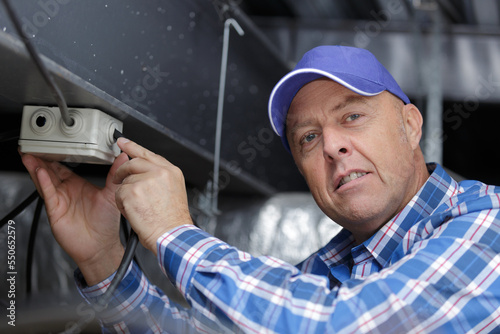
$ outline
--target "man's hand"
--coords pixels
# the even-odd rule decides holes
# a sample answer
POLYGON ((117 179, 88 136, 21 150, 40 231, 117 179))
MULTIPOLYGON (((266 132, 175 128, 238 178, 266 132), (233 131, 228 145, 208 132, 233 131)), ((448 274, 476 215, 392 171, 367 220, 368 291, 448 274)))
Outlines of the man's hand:
POLYGON ((193 224, 189 211, 184 178, 181 170, 162 157, 124 138, 119 138, 118 144, 122 151, 128 154, 131 160, 124 163, 118 168, 114 176, 114 181, 119 187, 116 193, 116 204, 119 209, 128 220, 144 246, 156 254, 156 241, 164 233, 175 227, 187 224, 193 224))
POLYGON ((115 201, 115 192, 118 186, 112 182, 116 171, 121 164, 128 160, 125 154, 120 155, 115 161, 108 174, 105 187, 101 189, 88 182, 57 162, 48 162, 30 155, 22 155, 22 160, 30 175, 38 191, 44 199, 47 213, 54 236, 63 249, 72 257, 82 272, 88 284, 92 285, 101 281, 116 271, 124 252, 119 237, 119 218, 120 214, 115 201))

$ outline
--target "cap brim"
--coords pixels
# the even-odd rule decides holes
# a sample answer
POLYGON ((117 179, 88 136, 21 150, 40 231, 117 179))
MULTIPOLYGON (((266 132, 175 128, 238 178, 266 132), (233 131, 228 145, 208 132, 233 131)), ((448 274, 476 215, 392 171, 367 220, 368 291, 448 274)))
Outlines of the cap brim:
POLYGON ((274 131, 281 137, 287 149, 289 150, 288 143, 286 139, 285 128, 286 118, 291 102, 299 90, 308 83, 322 77, 326 77, 338 83, 356 93, 365 96, 372 96, 377 95, 383 92, 385 88, 379 84, 350 74, 342 73, 337 73, 337 75, 324 71, 313 68, 304 68, 291 72, 281 79, 274 88, 270 96, 268 108, 269 117, 274 131))

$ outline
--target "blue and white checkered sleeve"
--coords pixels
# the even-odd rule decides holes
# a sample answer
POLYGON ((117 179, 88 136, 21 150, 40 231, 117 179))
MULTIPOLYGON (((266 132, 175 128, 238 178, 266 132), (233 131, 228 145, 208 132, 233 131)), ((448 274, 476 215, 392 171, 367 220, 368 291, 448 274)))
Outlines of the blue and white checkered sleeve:
POLYGON ((163 270, 184 295, 195 311, 198 318, 206 325, 206 329, 211 332, 249 332, 253 333, 272 332, 323 332, 333 309, 333 299, 336 294, 329 290, 329 280, 325 277, 303 274, 295 267, 278 259, 270 257, 255 257, 230 246, 196 227, 186 225, 173 230, 158 239, 158 257, 163 270))
MULTIPOLYGON (((150 283, 134 261, 129 267, 124 278, 119 285, 106 310, 101 312, 94 310, 89 305, 87 310, 84 306, 80 310, 84 318, 97 317, 102 327, 103 333, 158 333, 168 331, 174 333, 185 333, 196 332, 188 322, 191 317, 189 310, 169 300, 160 289, 150 283)), ((105 292, 113 279, 114 274, 96 285, 90 287, 86 286, 85 281, 79 269, 75 273, 75 279, 80 292, 88 303, 95 305, 105 292)))
POLYGON ((329 331, 336 332, 403 332, 440 332, 475 332, 497 326, 499 319, 500 260, 497 243, 500 234, 499 211, 490 209, 463 215, 464 210, 473 210, 474 202, 470 205, 436 215, 436 225, 433 218, 415 227, 409 235, 427 231, 425 238, 421 235, 409 244, 404 242, 397 249, 391 263, 387 263, 387 267, 362 279, 350 279, 330 290, 327 277, 302 273, 295 267, 272 257, 253 257, 232 247, 192 226, 181 226, 158 239, 158 253, 160 264, 165 272, 183 293, 207 331, 218 326, 213 332, 243 332, 312 333, 329 331))
MULTIPOLYGON (((277 333, 355 332, 425 332, 481 332, 497 327, 500 317, 500 249, 498 243, 500 232, 500 197, 496 194, 495 204, 472 201, 429 217, 409 230, 410 239, 404 239, 384 268, 362 279, 350 279, 331 290, 327 276, 303 273, 291 265, 273 257, 254 257, 233 247, 193 226, 187 225, 176 228, 161 236, 157 241, 158 259, 163 271, 184 295, 191 306, 189 310, 177 308, 159 291, 146 280, 138 268, 133 265, 120 285, 109 312, 102 315, 104 330, 110 332, 153 333, 163 331, 177 333, 204 332, 209 333, 262 332, 277 333), (487 203, 490 208, 483 210, 487 203)), ((96 286, 81 289, 87 300, 95 302, 109 284, 110 278, 96 286)))

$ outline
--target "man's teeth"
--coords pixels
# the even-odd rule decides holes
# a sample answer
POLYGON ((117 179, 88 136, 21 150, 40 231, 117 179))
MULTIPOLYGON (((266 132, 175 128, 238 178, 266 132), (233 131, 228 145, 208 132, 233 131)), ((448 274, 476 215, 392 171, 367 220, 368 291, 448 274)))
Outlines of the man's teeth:
POLYGON ((354 172, 342 178, 339 184, 339 187, 349 182, 367 174, 368 173, 362 172, 354 172))

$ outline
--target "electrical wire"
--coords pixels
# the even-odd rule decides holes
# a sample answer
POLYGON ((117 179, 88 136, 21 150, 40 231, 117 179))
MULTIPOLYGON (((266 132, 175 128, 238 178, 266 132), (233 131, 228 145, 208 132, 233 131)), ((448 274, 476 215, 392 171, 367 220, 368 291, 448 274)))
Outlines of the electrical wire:
MULTIPOLYGON (((131 229, 129 238, 126 247, 125 253, 117 270, 113 278, 106 291, 95 304, 90 305, 97 314, 107 309, 109 303, 112 298, 113 294, 125 275, 128 268, 134 256, 135 251, 138 244, 138 238, 135 232, 131 229)), ((81 333, 86 326, 93 320, 93 317, 81 318, 77 323, 74 323, 72 327, 68 328, 60 334, 66 334, 81 333)))
POLYGON ((107 290, 101 297, 96 304, 97 308, 101 310, 107 308, 108 304, 117 288, 120 283, 125 275, 128 268, 134 257, 134 254, 138 244, 138 237, 136 233, 131 229, 128 241, 126 247, 124 255, 118 268, 113 279, 109 285, 107 290))
POLYGON ((44 203, 43 199, 39 196, 36 206, 34 215, 31 226, 29 238, 27 251, 26 270, 27 274, 26 285, 26 291, 28 295, 31 293, 32 281, 32 269, 34 250, 35 241, 41 213, 44 203))
MULTIPOLYGON (((72 126, 74 122, 69 113, 65 98, 41 59, 30 40, 25 34, 14 10, 8 0, 3 0, 4 6, 18 34, 23 41, 29 53, 52 92, 61 112, 62 119, 67 126, 72 126)), ((112 296, 125 274, 134 257, 134 254, 138 244, 138 235, 131 229, 129 235, 124 255, 117 271, 107 290, 96 304, 96 308, 101 310, 106 308, 112 296)), ((38 196, 36 191, 31 195, 3 219, 0 223, 0 227, 6 224, 18 214, 38 196)), ((30 235, 30 240, 32 242, 30 250, 34 244, 34 235, 36 232, 36 224, 34 229, 30 235)), ((119 131, 115 130, 114 134, 115 140, 123 135, 119 131)), ((34 216, 34 221, 39 219, 39 213, 34 216)), ((31 269, 32 257, 28 264, 31 269)), ((29 288, 31 288, 31 280, 29 280, 29 288)), ((39 207, 37 204, 37 212, 39 207)))
MULTIPOLYGON (((95 312, 99 313, 107 309, 108 305, 112 298, 115 291, 125 275, 130 264, 134 258, 134 254, 139 242, 137 235, 131 228, 124 255, 118 268, 114 276, 105 293, 100 297, 96 303, 90 305, 95 312)), ((77 323, 74 323, 72 327, 68 328, 60 334, 66 334, 81 333, 86 326, 93 320, 93 317, 81 318, 77 323)))
MULTIPOLYGON (((124 254, 117 270, 105 293, 100 297, 96 303, 90 306, 98 313, 101 312, 107 308, 118 286, 123 279, 131 262, 135 257, 135 252, 139 242, 138 236, 133 229, 130 229, 124 254)), ((61 333, 62 334, 79 333, 89 324, 92 319, 80 319, 79 323, 75 323, 72 327, 61 333)), ((124 230, 125 235, 127 235, 126 228, 126 220, 122 214, 120 222, 124 230)), ((124 136, 121 132, 115 129, 113 135, 115 140, 124 136)))
MULTIPOLYGON (((124 216, 122 214, 120 220, 121 224, 121 228, 124 238, 124 240, 128 240, 130 236, 129 227, 128 223, 124 216)), ((137 258, 137 253, 135 253, 133 259, 136 263, 140 270, 143 271, 143 268, 140 262, 138 256, 137 258)))
POLYGON ((0 222, 0 228, 7 224, 9 220, 13 219, 18 215, 36 199, 38 199, 31 227, 28 245, 26 268, 27 268, 27 275, 26 288, 27 294, 31 293, 32 264, 34 249, 34 243, 42 207, 43 207, 43 201, 36 190, 30 195, 21 203, 3 218, 0 222))
POLYGON ((127 222, 123 215, 122 215, 120 220, 122 232, 123 232, 123 237, 124 235, 125 240, 128 240, 129 236, 128 225, 127 227, 127 222))
MULTIPOLYGON (((63 120, 68 126, 72 126, 74 121, 70 117, 66 102, 59 88, 43 63, 30 40, 25 34, 19 21, 12 7, 8 0, 3 0, 3 3, 12 22, 17 32, 23 41, 31 57, 49 86, 50 87, 61 112, 61 116, 63 120)), ((95 306, 99 309, 105 309, 117 287, 123 278, 134 256, 138 243, 138 235, 131 229, 129 235, 125 252, 118 269, 114 277, 107 290, 99 300, 95 306)), ((38 196, 36 191, 31 195, 3 219, 0 223, 0 228, 4 225, 18 214, 38 196)), ((34 235, 36 232, 36 223, 30 234, 31 250, 34 244, 34 235)), ((37 208, 36 214, 33 221, 35 223, 39 218, 39 206, 41 208, 41 203, 37 208)), ((114 136, 116 140, 123 135, 115 129, 114 136)), ((32 258, 28 264, 30 269, 32 258)), ((29 279, 29 288, 30 290, 31 282, 29 279)))
POLYGON ((11 220, 17 216, 38 197, 39 197, 38 193, 36 190, 31 194, 22 202, 15 208, 3 218, 0 222, 0 228, 7 224, 9 220, 11 220))
MULTIPOLYGON (((8 0, 3 0, 4 6, 18 34, 23 41, 29 53, 52 92, 61 112, 61 117, 66 125, 72 126, 74 122, 70 116, 66 102, 62 93, 51 75, 46 68, 44 64, 30 40, 25 34, 14 10, 8 0)), ((113 294, 121 281, 134 257, 134 254, 138 244, 138 235, 131 229, 129 235, 124 255, 112 281, 107 290, 98 301, 94 307, 98 310, 105 309, 111 299, 113 294)), ((1 227, 18 214, 38 196, 36 191, 2 220, 0 226, 1 227)), ((123 135, 115 129, 114 136, 116 140, 123 135)), ((39 213, 34 216, 34 221, 39 219, 39 213)), ((33 245, 34 243, 34 235, 36 232, 36 226, 33 233, 33 245)), ((37 205, 37 213, 39 206, 37 205)), ((32 239, 30 234, 30 240, 32 239)))
POLYGON ((61 113, 61 117, 65 124, 70 127, 74 124, 74 120, 70 117, 66 101, 62 93, 42 61, 30 39, 24 32, 21 24, 13 8, 8 0, 3 0, 4 7, 6 8, 7 13, 11 20, 18 34, 21 38, 32 59, 38 68, 50 89, 59 107, 61 113))
MULTIPOLYGON (((135 251, 137 247, 138 243, 138 237, 134 230, 130 228, 127 244, 124 255, 120 264, 117 270, 113 279, 105 293, 101 297, 97 303, 97 306, 100 307, 105 308, 111 299, 111 298, 117 287, 123 278, 128 268, 134 257, 135 251)), ((123 134, 119 131, 115 129, 113 136, 116 141, 118 138, 123 137, 123 134)))

